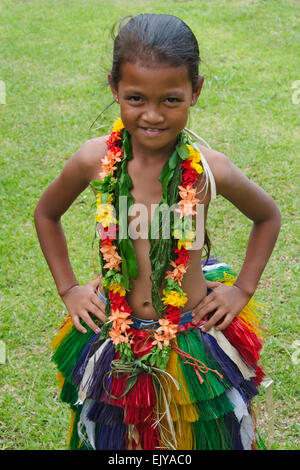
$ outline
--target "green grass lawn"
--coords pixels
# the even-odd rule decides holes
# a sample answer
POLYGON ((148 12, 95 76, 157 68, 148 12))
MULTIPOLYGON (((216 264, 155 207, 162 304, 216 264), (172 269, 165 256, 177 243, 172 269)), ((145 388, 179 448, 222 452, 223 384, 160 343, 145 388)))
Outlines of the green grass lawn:
MULTIPOLYGON (((262 277, 255 299, 264 304, 263 323, 268 332, 262 356, 268 376, 274 380, 272 394, 263 390, 256 402, 259 431, 270 449, 299 449, 299 410, 297 344, 299 337, 299 291, 297 287, 299 276, 299 229, 297 215, 299 204, 299 117, 300 99, 294 86, 300 76, 296 53, 299 42, 299 7, 298 1, 202 0, 128 1, 64 0, 0 1, 0 41, 1 45, 0 80, 5 83, 6 104, 0 104, 1 161, 0 176, 1 198, 0 272, 1 295, 0 339, 6 343, 7 360, 0 368, 0 449, 65 449, 69 413, 67 407, 59 402, 55 370, 48 345, 66 311, 58 295, 52 278, 39 246, 33 222, 34 209, 41 194, 62 169, 67 159, 88 139, 108 132, 118 113, 117 107, 111 107, 101 122, 90 131, 90 125, 112 98, 105 79, 110 68, 111 48, 110 29, 115 21, 128 14, 149 13, 173 13, 187 22, 199 40, 202 59, 201 70, 206 80, 197 107, 193 108, 188 126, 200 135, 214 148, 224 153, 253 180, 265 189, 278 203, 283 215, 282 229, 275 249, 262 277)), ((93 195, 87 189, 62 218, 68 244, 71 263, 79 282, 86 283, 94 276, 92 262, 95 249, 93 242, 94 220, 93 195)), ((208 225, 215 255, 221 256, 238 272, 244 257, 251 223, 225 200, 219 199, 210 209, 208 225)))

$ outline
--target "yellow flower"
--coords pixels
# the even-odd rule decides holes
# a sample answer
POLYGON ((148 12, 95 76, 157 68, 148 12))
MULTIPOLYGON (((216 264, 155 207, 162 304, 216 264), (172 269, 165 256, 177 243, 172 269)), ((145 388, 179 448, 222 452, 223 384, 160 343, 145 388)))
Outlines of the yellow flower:
POLYGON ((117 221, 115 217, 114 216, 114 206, 110 204, 99 204, 97 208, 97 215, 95 216, 95 220, 102 223, 103 227, 107 228, 110 224, 117 223, 117 221))
POLYGON ((113 291, 114 295, 115 293, 119 293, 123 298, 125 296, 126 292, 125 287, 122 285, 116 284, 118 283, 113 283, 112 285, 108 286, 108 289, 112 291, 113 291))
POLYGON ((200 153, 195 150, 192 146, 187 144, 187 147, 190 153, 188 158, 192 160, 197 163, 199 163, 201 159, 200 153))
POLYGON ((196 170, 198 174, 199 174, 203 173, 203 169, 202 166, 194 161, 191 162, 191 167, 196 170))
POLYGON ((188 160, 192 160, 191 165, 192 168, 196 170, 198 174, 201 174, 203 171, 202 165, 200 164, 201 158, 200 152, 196 151, 192 146, 187 144, 187 147, 190 153, 188 160))
POLYGON ((119 119, 118 119, 114 122, 112 132, 117 132, 123 129, 124 127, 124 125, 120 117, 119 119))
MULTIPOLYGON (((96 196, 96 206, 98 207, 102 204, 101 195, 103 194, 99 193, 96 196)), ((112 204, 114 196, 113 194, 110 194, 107 200, 107 203, 105 204, 112 204)))
POLYGON ((174 230, 174 234, 175 238, 178 238, 177 248, 180 249, 183 247, 186 249, 191 249, 192 247, 192 242, 195 241, 195 234, 194 232, 190 230, 187 230, 184 232, 185 236, 185 240, 183 240, 180 236, 176 236, 174 230))
POLYGON ((179 239, 178 242, 177 247, 179 250, 183 247, 187 250, 188 250, 192 249, 192 245, 191 241, 186 239, 186 240, 179 239))
POLYGON ((166 296, 162 298, 163 303, 166 305, 171 305, 175 307, 180 307, 184 306, 187 301, 186 293, 182 293, 184 294, 182 295, 176 291, 173 290, 168 293, 164 290, 163 289, 163 294, 166 296))

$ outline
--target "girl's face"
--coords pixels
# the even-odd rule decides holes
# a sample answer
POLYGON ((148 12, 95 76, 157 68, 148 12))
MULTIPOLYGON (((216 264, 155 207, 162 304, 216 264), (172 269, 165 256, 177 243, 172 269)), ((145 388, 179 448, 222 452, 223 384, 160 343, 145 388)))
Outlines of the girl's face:
POLYGON ((203 77, 199 78, 198 88, 193 93, 191 81, 188 76, 188 71, 185 65, 177 67, 156 63, 148 67, 140 62, 133 63, 125 62, 121 68, 121 78, 116 89, 112 83, 110 73, 108 78, 112 92, 116 100, 120 105, 120 114, 125 127, 131 135, 132 142, 142 150, 166 150, 175 145, 179 133, 186 125, 190 106, 194 106, 199 96, 203 82, 203 77))

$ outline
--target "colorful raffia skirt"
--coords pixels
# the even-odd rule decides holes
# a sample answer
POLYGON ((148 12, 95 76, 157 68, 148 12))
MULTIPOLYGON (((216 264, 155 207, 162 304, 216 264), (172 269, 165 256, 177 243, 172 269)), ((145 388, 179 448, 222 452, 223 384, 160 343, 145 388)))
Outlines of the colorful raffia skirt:
MULTIPOLYGON (((70 449, 94 450, 227 450, 247 450, 265 448, 257 432, 251 401, 258 392, 258 388, 264 376, 264 372, 258 363, 263 342, 263 337, 256 305, 252 298, 247 305, 225 330, 217 331, 214 326, 206 333, 188 321, 181 325, 177 337, 173 342, 168 362, 165 370, 143 364, 137 357, 135 367, 129 374, 127 367, 115 374, 111 372, 113 361, 118 360, 118 355, 110 338, 102 339, 85 325, 88 331, 85 335, 77 331, 68 316, 51 344, 53 351, 52 360, 57 364, 61 400, 70 404, 72 419, 68 445, 70 449)), ((236 276, 225 263, 211 261, 203 270, 206 279, 232 285, 236 276)), ((137 334, 137 341, 143 344, 143 333, 141 329, 137 334)))

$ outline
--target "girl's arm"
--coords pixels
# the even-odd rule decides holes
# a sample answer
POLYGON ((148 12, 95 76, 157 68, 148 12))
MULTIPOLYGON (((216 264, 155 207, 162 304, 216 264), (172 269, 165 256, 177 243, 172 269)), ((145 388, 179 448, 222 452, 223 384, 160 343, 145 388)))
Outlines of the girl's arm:
POLYGON ((237 314, 242 310, 254 293, 266 265, 271 255, 279 233, 281 224, 281 213, 275 201, 261 188, 250 180, 233 164, 222 154, 216 152, 214 159, 214 175, 216 180, 217 192, 233 204, 246 216, 254 222, 250 234, 245 258, 240 272, 233 287, 225 286, 220 283, 208 283, 208 287, 213 288, 213 293, 206 297, 194 310, 194 318, 195 324, 209 313, 215 312, 213 316, 208 320, 203 330, 206 331, 223 318, 223 322, 217 328, 221 330, 225 329, 237 314))
POLYGON ((53 277, 59 294, 67 307, 75 326, 84 333, 86 329, 81 326, 78 318, 82 318, 95 332, 99 330, 93 321, 89 318, 88 311, 105 322, 104 304, 94 292, 99 283, 99 279, 92 281, 85 286, 80 286, 71 267, 66 240, 60 219, 74 201, 94 177, 96 168, 99 168, 101 159, 106 154, 106 147, 102 139, 91 139, 82 146, 67 162, 61 173, 48 187, 38 202, 34 214, 34 220, 40 245, 53 277))

